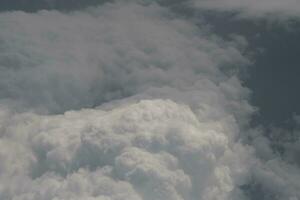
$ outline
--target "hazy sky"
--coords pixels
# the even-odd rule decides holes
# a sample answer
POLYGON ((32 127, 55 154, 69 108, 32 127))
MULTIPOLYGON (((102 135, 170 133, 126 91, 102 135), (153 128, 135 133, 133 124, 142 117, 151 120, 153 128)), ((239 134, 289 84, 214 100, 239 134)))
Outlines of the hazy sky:
POLYGON ((0 2, 0 199, 7 200, 210 200, 300 200, 300 95, 298 91, 300 66, 300 3, 296 0, 173 0, 5 0, 0 2))

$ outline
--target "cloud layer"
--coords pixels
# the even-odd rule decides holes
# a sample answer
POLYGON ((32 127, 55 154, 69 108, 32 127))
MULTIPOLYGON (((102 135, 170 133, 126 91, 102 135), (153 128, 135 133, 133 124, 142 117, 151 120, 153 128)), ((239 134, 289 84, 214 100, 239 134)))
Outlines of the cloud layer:
POLYGON ((0 72, 0 199, 15 200, 74 200, 78 199, 103 200, 193 200, 198 199, 213 200, 273 199, 297 200, 299 196, 299 168, 277 156, 272 147, 272 142, 257 130, 246 130, 249 120, 255 109, 248 102, 250 91, 243 86, 238 74, 240 69, 251 62, 243 54, 247 43, 242 36, 234 36, 231 41, 225 41, 211 33, 203 26, 197 26, 155 3, 135 2, 107 3, 98 7, 65 13, 57 11, 41 11, 36 13, 8 12, 0 14, 0 72), (246 140, 248 136, 252 139, 252 143, 246 140))
POLYGON ((70 109, 94 106, 112 100, 139 93, 153 87, 167 87, 179 89, 196 87, 198 81, 209 78, 212 83, 217 84, 225 78, 220 68, 230 68, 234 69, 233 65, 243 64, 248 62, 240 53, 238 46, 243 44, 222 41, 205 33, 189 22, 174 18, 171 13, 156 5, 151 5, 146 7, 136 4, 126 4, 118 3, 84 11, 65 14, 54 11, 44 11, 34 14, 27 14, 20 12, 7 13, 1 14, 1 26, 5 27, 1 32, 1 62, 0 95, 1 99, 15 100, 27 107, 33 107, 52 112, 59 112, 70 109))

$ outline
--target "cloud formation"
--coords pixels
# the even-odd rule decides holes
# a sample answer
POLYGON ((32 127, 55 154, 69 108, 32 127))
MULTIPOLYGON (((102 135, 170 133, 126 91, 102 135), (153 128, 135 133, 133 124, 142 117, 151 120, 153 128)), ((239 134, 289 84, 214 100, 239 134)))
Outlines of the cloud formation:
MULTIPOLYGON (((219 127, 215 126, 210 127, 205 123, 200 123, 195 115, 188 106, 178 104, 170 100, 144 100, 137 103, 120 107, 107 111, 99 109, 66 112, 64 115, 52 116, 38 116, 34 114, 24 114, 12 117, 7 124, 3 124, 7 131, 2 132, 1 159, 1 194, 2 199, 82 199, 90 198, 111 199, 170 199, 170 200, 199 198, 204 199, 232 199, 238 191, 236 185, 244 184, 251 161, 251 151, 247 151, 241 144, 229 141, 226 125, 219 121, 219 127)), ((10 117, 4 116, 5 120, 10 117)))
POLYGON ((1 32, 1 54, 0 95, 1 99, 15 100, 27 107, 33 107, 52 112, 57 112, 84 107, 96 106, 104 102, 139 93, 153 87, 169 87, 178 89, 193 88, 197 81, 212 77, 211 83, 217 84, 224 79, 221 68, 235 68, 230 66, 248 63, 247 59, 243 57, 238 49, 238 42, 226 42, 205 33, 189 22, 175 18, 166 10, 156 5, 143 6, 131 3, 127 4, 115 3, 93 9, 66 14, 55 11, 42 11, 35 14, 28 14, 21 12, 1 13, 1 26, 5 27, 1 32))
POLYGON ((246 130, 249 120, 255 109, 248 102, 250 91, 244 87, 238 75, 240 68, 251 62, 243 53, 247 43, 243 37, 236 36, 230 41, 224 41, 205 28, 178 16, 163 6, 153 3, 131 1, 109 3, 96 7, 66 13, 57 11, 40 11, 36 13, 8 12, 0 14, 0 117, 0 199, 15 200, 100 200, 196 200, 242 200, 255 199, 257 194, 267 200, 276 198, 294 200, 300 197, 299 190, 298 168, 279 158, 272 149, 272 143, 257 130, 246 130), (247 144, 246 136, 251 136, 254 142, 247 144))

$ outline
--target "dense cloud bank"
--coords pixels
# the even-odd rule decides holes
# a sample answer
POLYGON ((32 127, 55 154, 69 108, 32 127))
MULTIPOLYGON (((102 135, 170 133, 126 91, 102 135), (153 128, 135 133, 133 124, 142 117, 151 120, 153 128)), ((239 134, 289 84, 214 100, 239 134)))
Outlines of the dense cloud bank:
POLYGON ((234 68, 231 66, 248 62, 241 54, 237 47, 245 45, 237 38, 237 43, 225 42, 208 33, 203 32, 189 22, 174 18, 164 9, 156 5, 144 6, 133 4, 109 4, 109 5, 81 12, 65 14, 54 11, 42 11, 36 14, 26 14, 21 12, 5 13, 1 15, 1 26, 5 27, 1 32, 1 62, 0 97, 16 100, 28 107, 40 108, 52 112, 60 112, 69 109, 94 106, 104 102, 145 91, 151 87, 170 87, 182 90, 189 87, 191 91, 196 86, 196 82, 208 78, 217 84, 225 78, 220 68, 234 68))
POLYGON ((297 200, 300 196, 299 162, 295 164, 297 148, 285 148, 286 156, 278 156, 271 139, 263 136, 261 129, 248 129, 248 122, 256 109, 248 104, 249 90, 243 87, 238 75, 240 69, 252 62, 243 54, 247 43, 242 36, 232 36, 231 41, 225 41, 211 33, 204 26, 197 26, 157 4, 131 1, 106 4, 97 7, 66 13, 55 11, 41 11, 36 13, 8 12, 0 13, 0 200, 52 200, 101 199, 122 200, 126 199, 141 200, 205 200, 282 199, 297 200))

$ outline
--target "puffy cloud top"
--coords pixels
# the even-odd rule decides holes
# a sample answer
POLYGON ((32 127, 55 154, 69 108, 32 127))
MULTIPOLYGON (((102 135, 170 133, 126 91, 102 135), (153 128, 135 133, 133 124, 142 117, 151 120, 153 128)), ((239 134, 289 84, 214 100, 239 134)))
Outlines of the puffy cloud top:
POLYGON ((295 200, 300 197, 298 176, 299 168, 279 158, 272 149, 272 143, 257 130, 246 130, 249 118, 255 110, 248 102, 250 91, 244 87, 238 75, 240 68, 250 62, 243 54, 246 43, 242 37, 236 36, 230 41, 225 41, 217 37, 203 26, 198 26, 159 4, 140 1, 116 2, 73 12, 41 11, 35 13, 11 12, 0 13, 0 199, 9 200, 130 200, 221 200, 254 199, 259 196, 268 199, 286 199, 295 200), (252 138, 252 143, 243 138, 252 138))
POLYGON ((134 104, 123 106, 107 111, 99 109, 66 112, 64 115, 52 116, 39 116, 35 114, 25 114, 9 117, 9 113, 3 113, 3 118, 10 120, 1 125, 7 129, 2 132, 0 156, 2 161, 0 165, 1 175, 0 199, 89 199, 168 199, 173 200, 198 198, 203 199, 232 199, 237 186, 245 183, 248 167, 251 162, 251 152, 238 143, 233 143, 229 140, 227 130, 220 121, 219 126, 211 127, 199 122, 188 106, 178 104, 170 100, 145 100, 134 104), (241 147, 241 151, 234 151, 241 147))

